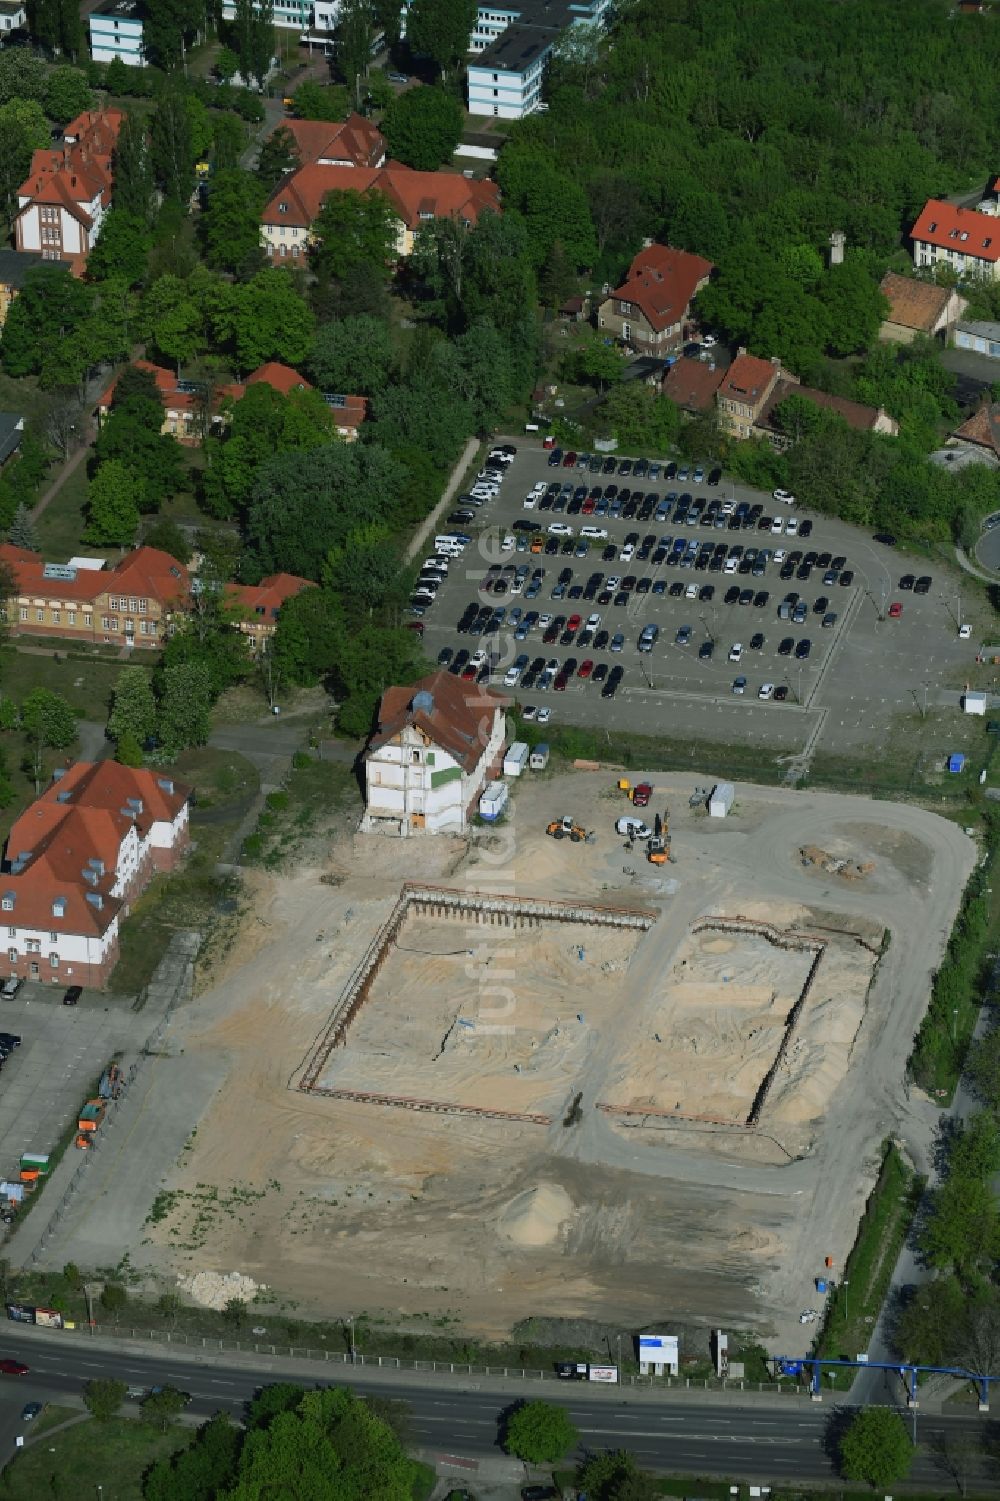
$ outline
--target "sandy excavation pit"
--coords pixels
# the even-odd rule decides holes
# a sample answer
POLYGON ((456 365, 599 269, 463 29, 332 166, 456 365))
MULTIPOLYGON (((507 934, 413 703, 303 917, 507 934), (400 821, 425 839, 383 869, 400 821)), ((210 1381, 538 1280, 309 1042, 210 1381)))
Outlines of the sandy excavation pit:
POLYGON ((603 1033, 615 1027, 630 1002, 625 984, 629 961, 640 937, 639 933, 559 921, 497 929, 476 923, 468 914, 440 917, 410 913, 347 1034, 344 1046, 332 1050, 317 1080, 318 1091, 349 1091, 405 1101, 431 1102, 467 1110, 500 1111, 549 1118, 566 1107, 603 1033))

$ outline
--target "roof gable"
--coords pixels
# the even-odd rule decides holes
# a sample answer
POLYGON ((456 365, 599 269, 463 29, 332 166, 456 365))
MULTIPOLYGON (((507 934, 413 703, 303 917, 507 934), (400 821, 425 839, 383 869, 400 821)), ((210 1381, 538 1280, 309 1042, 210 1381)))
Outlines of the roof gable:
POLYGON ((880 289, 891 305, 887 319, 901 326, 924 332, 931 332, 946 309, 952 293, 949 289, 887 271, 880 284, 880 289))
POLYGON ((911 237, 916 242, 929 244, 994 263, 1000 260, 1000 218, 931 198, 925 205, 911 231, 911 237))
POLYGON ((720 385, 719 396, 751 404, 762 400, 769 386, 780 374, 780 366, 741 350, 730 366, 720 385))
POLYGON ((411 685, 390 687, 383 694, 379 708, 377 729, 369 741, 369 749, 375 749, 393 739, 408 725, 419 729, 433 743, 445 750, 469 773, 478 764, 492 732, 494 713, 506 707, 510 701, 502 695, 444 672, 437 672, 411 685))
POLYGON ((652 328, 658 332, 681 321, 699 286, 713 272, 713 263, 700 256, 668 246, 653 244, 643 248, 633 259, 626 280, 612 295, 617 299, 633 303, 640 308, 652 328))

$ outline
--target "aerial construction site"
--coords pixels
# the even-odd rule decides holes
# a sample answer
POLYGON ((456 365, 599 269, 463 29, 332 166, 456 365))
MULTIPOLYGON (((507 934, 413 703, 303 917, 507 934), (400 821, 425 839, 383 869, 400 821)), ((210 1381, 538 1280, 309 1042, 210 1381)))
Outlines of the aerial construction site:
MULTIPOLYGON (((886 1138, 925 1105, 904 1083, 905 1058, 977 847, 956 825, 913 807, 837 795, 739 786, 728 818, 709 818, 703 801, 689 807, 693 778, 658 775, 645 822, 669 810, 669 860, 650 864, 615 831, 628 807, 609 772, 570 771, 518 780, 508 822, 459 838, 394 840, 334 829, 320 864, 289 876, 254 876, 253 911, 229 969, 173 1021, 170 1049, 151 1087, 186 1101, 194 1134, 178 1158, 150 1135, 139 1204, 165 1189, 171 1209, 135 1235, 134 1264, 166 1277, 238 1269, 306 1310, 445 1316, 478 1333, 497 1336, 534 1313, 639 1324, 669 1318, 752 1329, 798 1345, 798 1317, 824 1259, 846 1256, 886 1138), (209 1192, 253 1194, 253 1214, 215 1213, 209 1192), (566 816, 594 839, 555 839, 546 829, 566 816)), ((94 1261, 111 1228, 96 1198, 71 1228, 94 1261)))

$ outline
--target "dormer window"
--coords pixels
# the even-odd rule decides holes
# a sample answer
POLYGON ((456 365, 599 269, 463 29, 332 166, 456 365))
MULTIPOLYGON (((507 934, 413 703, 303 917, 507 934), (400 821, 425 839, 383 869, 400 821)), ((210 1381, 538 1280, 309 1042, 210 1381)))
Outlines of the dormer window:
POLYGON ((52 903, 52 917, 60 919, 65 918, 66 908, 66 902, 64 897, 56 897, 52 903))
POLYGON ((934 221, 930 223, 928 232, 932 234, 937 231, 937 223, 938 222, 934 221))
POLYGON ((15 904, 15 893, 11 891, 3 892, 2 901, 2 910, 7 911, 13 911, 15 904))
POLYGON ((286 214, 288 210, 287 202, 280 202, 278 206, 278 211, 282 214, 286 214))

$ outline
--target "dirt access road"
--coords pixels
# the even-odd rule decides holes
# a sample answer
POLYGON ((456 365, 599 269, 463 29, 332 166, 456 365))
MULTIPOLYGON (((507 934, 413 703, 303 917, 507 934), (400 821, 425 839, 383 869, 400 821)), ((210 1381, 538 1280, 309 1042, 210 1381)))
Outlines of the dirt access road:
MULTIPOLYGON (((977 848, 957 826, 917 808, 853 797, 740 785, 733 815, 718 821, 687 805, 694 778, 657 775, 654 807, 669 805, 676 863, 657 871, 622 851, 611 773, 561 773, 520 780, 507 826, 478 831, 471 840, 390 841, 333 828, 327 860, 308 870, 252 878, 252 912, 228 972, 174 1018, 164 1056, 150 1061, 150 1091, 115 1169, 113 1193, 96 1196, 49 1246, 52 1262, 113 1263, 128 1245, 135 1265, 160 1278, 238 1268, 272 1289, 276 1304, 331 1314, 375 1310, 416 1320, 429 1315, 495 1336, 530 1314, 612 1320, 632 1328, 661 1322, 755 1328, 779 1349, 799 1348, 798 1315, 828 1254, 843 1265, 886 1133, 897 1132, 921 1161, 933 1132, 934 1106, 903 1084, 905 1059, 977 848), (407 880, 654 909, 658 919, 627 954, 535 933, 520 962, 516 930, 444 925, 439 933, 414 930, 414 965, 438 964, 456 1016, 473 1020, 484 1098, 495 1096, 507 1064, 557 1102, 550 1127, 435 1115, 300 1094, 293 1085, 353 970, 407 880), (617 1122, 596 1109, 612 1078, 633 1089, 622 1060, 653 1047, 650 1017, 663 1015, 665 1072, 692 1058, 702 1069, 740 1042, 738 1006, 721 1003, 714 1033, 710 988, 707 1016, 671 1022, 671 997, 696 921, 715 915, 754 917, 791 932, 820 932, 830 945, 780 1097, 758 1136, 661 1119, 617 1122), (509 1054, 481 1023, 495 1000, 483 977, 508 989, 537 1040, 538 1072, 520 1035, 509 1054), (854 972, 843 997, 833 947, 873 941, 887 927, 891 940, 869 991, 854 972), (802 847, 815 846, 864 865, 865 877, 850 881, 802 863, 802 847), (545 820, 570 811, 598 833, 592 846, 546 839, 545 820), (193 1133, 178 1159, 161 1122, 187 1120, 193 1133), (624 998, 610 1024, 601 1001, 611 979, 624 998), (157 1188, 171 1195, 157 1224, 143 1223, 157 1188), (580 1092, 582 1119, 565 1128, 564 1107, 580 1092)), ((404 946, 388 968, 384 1036, 369 1024, 359 1033, 384 1078, 413 1077, 422 1056, 428 1097, 467 1065, 472 1041, 451 1027, 427 1055, 419 1029, 393 1026, 393 995, 407 996, 404 946)), ((748 988, 761 987, 758 955, 748 988)))

